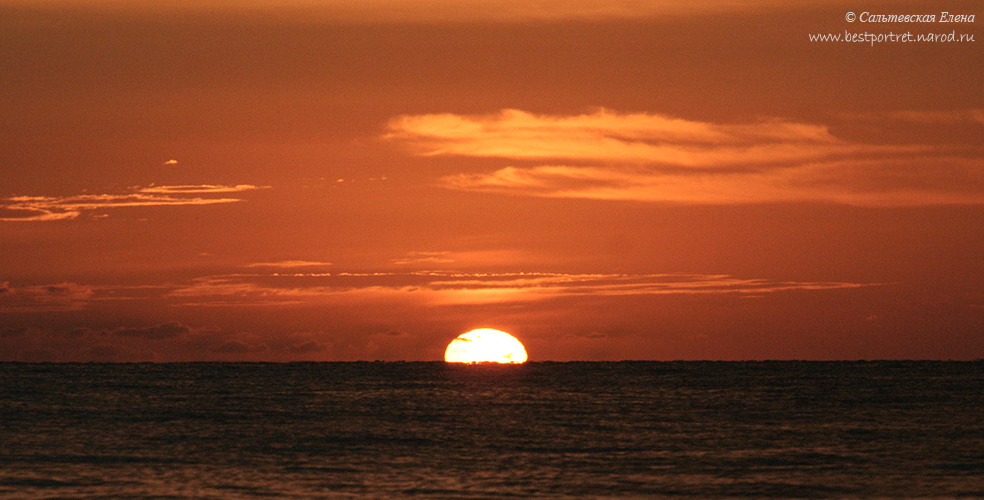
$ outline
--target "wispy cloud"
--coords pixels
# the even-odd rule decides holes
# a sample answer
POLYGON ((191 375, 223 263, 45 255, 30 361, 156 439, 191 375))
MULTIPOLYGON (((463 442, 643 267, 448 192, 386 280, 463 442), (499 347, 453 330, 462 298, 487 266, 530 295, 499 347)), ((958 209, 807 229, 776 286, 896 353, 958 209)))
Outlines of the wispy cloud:
POLYGON ((201 184, 199 185, 152 185, 148 187, 136 188, 138 193, 175 194, 194 194, 217 193, 226 193, 241 192, 260 189, 267 189, 271 186, 262 186, 242 184, 238 185, 217 185, 201 184))
MULTIPOLYGON (((244 308, 296 308, 334 306, 360 309, 369 306, 427 307, 519 304, 584 297, 616 297, 682 295, 714 295, 755 296, 788 291, 815 291, 860 288, 879 284, 829 281, 781 281, 720 275, 688 274, 588 274, 584 273, 408 271, 404 272, 261 272, 204 276, 182 283, 148 286, 69 283, 13 285, 0 281, 0 313, 34 313, 92 310, 118 311, 120 304, 174 307, 244 308)), ((76 334, 97 333, 121 337, 160 339, 187 334, 187 328, 179 324, 163 323, 152 327, 120 328, 110 331, 80 331, 76 334)))
POLYGON ((418 251, 416 252, 410 252, 401 258, 395 259, 392 262, 397 265, 416 265, 439 264, 449 264, 455 262, 455 259, 451 257, 451 252, 445 251, 432 252, 418 251))
POLYGON ((176 206, 221 204, 240 202, 242 198, 218 197, 184 196, 190 194, 209 194, 239 192, 265 188, 265 186, 239 185, 231 186, 206 185, 194 186, 168 186, 134 187, 129 193, 115 194, 84 194, 69 196, 16 196, 0 199, 0 221, 49 221, 73 219, 88 211, 101 211, 118 208, 134 207, 176 206))
MULTIPOLYGON (((657 114, 620 114, 604 108, 593 113, 569 116, 537 115, 518 110, 504 110, 495 115, 471 116, 444 114, 401 116, 389 122, 387 138, 404 142, 420 154, 427 156, 447 155, 503 158, 521 160, 539 160, 548 159, 615 162, 697 168, 746 167, 779 163, 800 162, 832 157, 842 157, 864 153, 897 152, 899 148, 849 143, 834 137, 827 126, 774 119, 742 124, 720 124, 688 120, 657 114)), ((905 146, 905 151, 917 151, 919 147, 905 146)))
MULTIPOLYGON (((450 114, 401 116, 391 121, 386 137, 406 144, 422 156, 458 156, 491 157, 526 162, 564 160, 559 164, 509 165, 491 172, 463 173, 442 178, 440 184, 453 189, 546 197, 693 203, 752 203, 798 201, 816 201, 878 206, 984 203, 984 161, 979 150, 955 152, 936 146, 916 144, 878 145, 851 142, 834 136, 828 126, 777 119, 734 124, 693 121, 656 114, 621 114, 603 109, 590 114, 567 116, 539 115, 510 109, 488 116, 467 116, 450 114)), ((977 109, 946 117, 965 120, 976 117, 977 109)))
POLYGON ((427 271, 402 273, 334 273, 282 275, 228 275, 204 277, 187 286, 174 289, 167 296, 176 305, 209 306, 244 306, 311 305, 342 302, 385 303, 392 301, 419 303, 432 306, 459 305, 540 301, 565 297, 695 294, 720 294, 757 295, 792 290, 823 290, 864 287, 871 284, 839 282, 785 282, 757 279, 745 279, 722 275, 643 274, 483 273, 464 273, 427 271))
POLYGON ((281 261, 252 263, 246 266, 252 268, 284 268, 291 269, 296 268, 319 267, 323 267, 332 266, 333 264, 329 262, 317 261, 293 260, 285 260, 281 261))
POLYGON ((810 163, 791 168, 748 172, 668 172, 653 168, 558 166, 506 167, 487 174, 459 174, 442 178, 441 183, 447 187, 460 190, 543 197, 678 203, 685 204, 725 204, 816 201, 866 206, 898 206, 984 203, 984 161, 960 158, 941 158, 921 160, 869 160, 810 163))
POLYGON ((190 327, 175 321, 150 326, 134 327, 120 327, 112 329, 93 329, 84 327, 73 330, 69 334, 75 336, 114 336, 119 337, 152 340, 163 340, 170 339, 187 334, 192 331, 190 327))
POLYGON ((72 311, 83 309, 92 298, 94 294, 93 287, 70 282, 14 287, 8 282, 1 282, 0 287, 0 313, 72 311))

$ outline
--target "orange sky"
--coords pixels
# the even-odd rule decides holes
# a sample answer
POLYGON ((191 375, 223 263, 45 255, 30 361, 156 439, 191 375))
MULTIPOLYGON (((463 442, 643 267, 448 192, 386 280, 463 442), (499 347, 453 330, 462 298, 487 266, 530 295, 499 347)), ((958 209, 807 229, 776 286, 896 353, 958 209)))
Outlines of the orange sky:
MULTIPOLYGON (((473 327, 510 331, 526 344, 531 360, 979 358, 984 356, 984 86, 982 43, 810 43, 809 32, 978 32, 977 23, 931 25, 846 23, 845 12, 862 8, 850 2, 712 2, 559 1, 420 2, 327 0, 194 2, 183 0, 148 1, 0 0, 0 360, 127 361, 240 360, 438 360, 453 337, 473 327)), ((929 8, 922 2, 869 2, 862 9, 880 13, 978 13, 979 2, 956 1, 929 8)))

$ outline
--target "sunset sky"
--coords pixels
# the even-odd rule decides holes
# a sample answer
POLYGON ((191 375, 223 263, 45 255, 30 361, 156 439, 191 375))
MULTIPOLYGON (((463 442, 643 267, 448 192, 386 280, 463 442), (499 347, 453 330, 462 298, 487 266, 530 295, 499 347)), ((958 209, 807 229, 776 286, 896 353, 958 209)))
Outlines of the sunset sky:
POLYGON ((979 2, 768 2, 757 0, 664 1, 258 0, 0 0, 0 360, 48 361, 335 360, 439 360, 454 336, 477 327, 499 328, 523 340, 531 360, 712 359, 974 359, 984 357, 984 45, 979 24, 876 24, 845 21, 845 12, 982 14, 979 2), (972 43, 821 43, 808 41, 808 33, 845 31, 975 33, 972 43))

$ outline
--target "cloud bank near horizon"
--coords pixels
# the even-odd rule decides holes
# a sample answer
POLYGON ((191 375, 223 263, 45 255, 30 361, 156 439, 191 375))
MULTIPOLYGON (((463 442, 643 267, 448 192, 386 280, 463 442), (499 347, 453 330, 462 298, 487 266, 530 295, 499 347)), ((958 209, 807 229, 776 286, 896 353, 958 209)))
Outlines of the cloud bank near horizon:
POLYGON ((608 297, 722 294, 740 296, 753 296, 786 291, 814 291, 858 288, 878 285, 869 283, 782 281, 721 275, 684 274, 594 274, 527 272, 501 273, 441 271, 369 272, 299 272, 242 273, 204 276, 186 282, 148 288, 123 285, 63 283, 13 286, 8 282, 0 283, 0 312, 75 311, 116 302, 154 302, 176 307, 305 307, 332 304, 365 304, 412 303, 427 306, 448 306, 523 303, 574 297, 608 297))

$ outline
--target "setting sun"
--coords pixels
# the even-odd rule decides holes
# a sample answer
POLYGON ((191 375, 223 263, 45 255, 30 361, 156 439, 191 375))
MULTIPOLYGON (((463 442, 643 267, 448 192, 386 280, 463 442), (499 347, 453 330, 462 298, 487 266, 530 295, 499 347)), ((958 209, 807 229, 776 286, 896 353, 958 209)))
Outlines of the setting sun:
POLYGON ((496 329, 483 328, 469 331, 460 335, 448 344, 445 354, 445 361, 451 363, 480 363, 484 362, 505 363, 525 363, 528 358, 527 353, 522 343, 510 334, 496 329))

